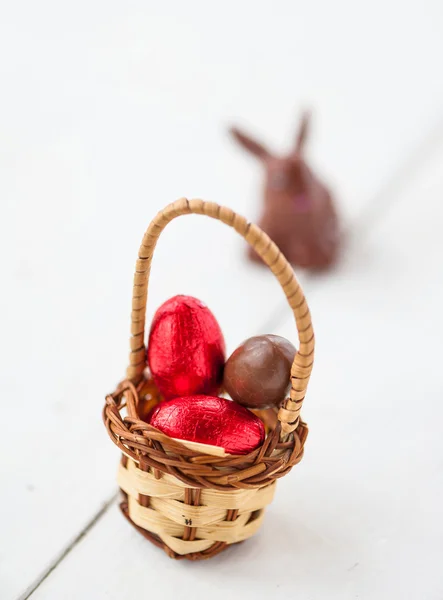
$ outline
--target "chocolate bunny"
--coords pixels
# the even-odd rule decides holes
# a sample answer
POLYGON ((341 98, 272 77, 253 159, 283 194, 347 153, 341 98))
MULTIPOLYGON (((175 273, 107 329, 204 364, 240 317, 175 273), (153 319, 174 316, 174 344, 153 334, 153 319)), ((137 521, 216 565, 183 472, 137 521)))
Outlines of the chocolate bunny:
MULTIPOLYGON (((265 169, 264 208, 258 225, 272 238, 286 257, 292 264, 314 270, 324 269, 332 265, 337 258, 340 240, 337 215, 331 195, 325 186, 320 182, 307 165, 303 157, 303 150, 308 131, 309 115, 305 113, 301 120, 294 148, 290 154, 283 157, 275 156, 261 144, 236 128, 231 128, 231 133, 244 148, 261 160, 265 169)), ((250 258, 257 261, 261 260, 251 247, 249 253, 250 258)))

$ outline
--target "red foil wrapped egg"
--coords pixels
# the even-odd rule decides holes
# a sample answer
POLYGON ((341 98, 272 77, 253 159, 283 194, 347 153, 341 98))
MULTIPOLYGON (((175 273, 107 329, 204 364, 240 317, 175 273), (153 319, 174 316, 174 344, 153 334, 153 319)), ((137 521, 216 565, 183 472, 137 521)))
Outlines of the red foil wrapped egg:
POLYGON ((247 454, 262 444, 265 437, 265 431, 262 421, 249 410, 232 401, 222 398, 203 395, 177 398, 161 402, 154 410, 150 418, 150 424, 170 437, 179 439, 222 447, 228 454, 247 454))
POLYGON ((204 303, 190 296, 178 295, 165 302, 155 313, 150 332, 147 354, 147 359, 154 382, 165 399, 170 399, 175 397, 201 394, 216 395, 221 388, 225 356, 225 344, 222 332, 214 316, 204 303))

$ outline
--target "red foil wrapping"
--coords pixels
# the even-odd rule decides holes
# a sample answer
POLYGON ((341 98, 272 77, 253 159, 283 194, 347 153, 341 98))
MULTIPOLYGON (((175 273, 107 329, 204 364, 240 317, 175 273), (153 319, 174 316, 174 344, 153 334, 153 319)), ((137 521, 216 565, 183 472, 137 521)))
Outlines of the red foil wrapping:
POLYGON ((150 424, 170 437, 195 442, 217 446, 224 448, 227 453, 241 455, 249 453, 263 443, 265 436, 264 426, 260 419, 250 411, 238 404, 223 398, 201 395, 183 397, 161 402, 154 410, 150 419, 150 424))
POLYGON ((167 300, 157 311, 152 322, 147 353, 147 358, 153 379, 163 397, 167 399, 182 396, 201 394, 216 395, 221 387, 225 357, 225 345, 222 332, 213 314, 202 302, 194 297, 180 295, 167 300))

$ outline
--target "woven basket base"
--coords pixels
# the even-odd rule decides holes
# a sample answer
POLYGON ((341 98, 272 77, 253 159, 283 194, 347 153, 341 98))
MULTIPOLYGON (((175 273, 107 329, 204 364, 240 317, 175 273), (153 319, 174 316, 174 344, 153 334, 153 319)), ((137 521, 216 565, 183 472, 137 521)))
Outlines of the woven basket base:
MULTIPOLYGON (((177 554, 170 548, 156 535, 144 529, 133 522, 129 516, 128 499, 126 492, 121 491, 123 498, 122 502, 120 504, 120 508, 123 514, 132 526, 146 539, 159 548, 163 549, 167 555, 171 558, 178 560, 184 559, 193 561, 209 559, 215 556, 230 546, 237 545, 235 544, 229 544, 222 542, 215 542, 211 548, 202 552, 197 552, 184 555, 177 554)), ((238 545, 243 542, 237 542, 238 545)))
POLYGON ((171 475, 165 474, 157 479, 152 472, 140 470, 133 461, 123 456, 118 470, 118 482, 123 495, 123 500, 120 507, 125 516, 144 537, 165 551, 172 558, 186 558, 191 561, 209 558, 219 553, 228 546, 245 540, 254 535, 260 527, 264 518, 265 508, 273 499, 276 483, 260 488, 220 491, 212 489, 191 489, 171 475))

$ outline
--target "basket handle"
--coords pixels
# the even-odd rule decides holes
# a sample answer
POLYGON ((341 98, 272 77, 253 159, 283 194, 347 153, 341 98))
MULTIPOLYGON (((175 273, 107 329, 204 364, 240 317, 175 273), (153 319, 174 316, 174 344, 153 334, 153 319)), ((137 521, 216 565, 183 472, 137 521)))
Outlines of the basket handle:
POLYGON ((189 200, 182 198, 167 206, 155 216, 145 233, 140 247, 134 276, 131 319, 130 364, 127 370, 127 378, 136 383, 141 379, 145 366, 145 320, 149 277, 153 253, 159 237, 166 225, 176 217, 187 214, 202 214, 221 221, 234 228, 255 250, 275 275, 282 287, 295 318, 299 340, 299 350, 296 354, 291 371, 291 385, 290 396, 278 413, 283 435, 288 434, 296 429, 299 423, 299 416, 312 369, 314 353, 314 336, 310 313, 304 295, 291 266, 273 241, 256 225, 250 223, 244 218, 228 208, 198 199, 189 200))

